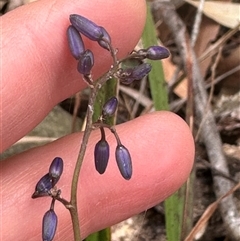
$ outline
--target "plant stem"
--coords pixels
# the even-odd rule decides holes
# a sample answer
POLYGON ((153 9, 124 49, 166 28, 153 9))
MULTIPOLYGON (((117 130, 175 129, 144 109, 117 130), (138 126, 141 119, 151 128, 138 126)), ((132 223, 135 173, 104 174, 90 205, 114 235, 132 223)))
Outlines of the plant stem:
POLYGON ((80 228, 78 215, 77 202, 77 188, 79 177, 80 170, 82 165, 87 146, 88 142, 92 129, 92 124, 93 106, 96 96, 96 88, 92 88, 91 91, 88 105, 87 116, 87 122, 86 127, 81 145, 80 151, 79 154, 74 171, 72 182, 71 194, 71 198, 70 202, 73 207, 69 209, 71 214, 72 221, 74 234, 74 240, 77 241, 81 241, 80 228))
POLYGON ((111 55, 113 59, 113 65, 110 70, 93 85, 94 86, 90 85, 91 90, 88 103, 86 127, 84 133, 77 161, 75 167, 72 181, 71 192, 70 206, 69 210, 71 215, 72 222, 74 235, 74 240, 77 241, 81 241, 81 236, 79 219, 77 203, 77 189, 80 171, 84 158, 86 151, 87 146, 92 129, 92 122, 94 106, 94 103, 96 99, 97 94, 102 85, 108 80, 112 78, 118 67, 118 63, 116 55, 116 52, 113 47, 109 43, 110 51, 111 55))

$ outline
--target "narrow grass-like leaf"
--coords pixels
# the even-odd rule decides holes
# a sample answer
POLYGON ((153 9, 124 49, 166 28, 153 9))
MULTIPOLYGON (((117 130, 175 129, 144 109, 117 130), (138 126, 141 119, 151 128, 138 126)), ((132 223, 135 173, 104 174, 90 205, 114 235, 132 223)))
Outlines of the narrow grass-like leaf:
MULTIPOLYGON (((151 63, 152 67, 152 69, 148 76, 150 85, 151 93, 154 104, 155 109, 158 110, 167 110, 168 108, 168 100, 166 86, 164 79, 164 75, 162 66, 161 61, 155 61, 147 60, 147 62, 151 63)), ((153 21, 151 12, 149 7, 148 6, 148 11, 147 18, 144 30, 142 37, 143 47, 147 49, 149 47, 158 45, 154 23, 153 21)))
MULTIPOLYGON (((165 211, 166 225, 167 241, 178 241, 181 239, 182 225, 185 196, 186 187, 185 185, 181 188, 174 194, 165 201, 165 211)), ((155 110, 168 110, 168 101, 167 94, 166 85, 164 81, 164 75, 162 66, 160 61, 151 61, 147 60, 152 64, 152 70, 149 74, 148 78, 150 83, 151 93, 154 104, 155 110)), ((147 19, 144 31, 142 36, 143 46, 145 49, 151 46, 158 45, 156 35, 155 27, 150 8, 148 7, 147 19)))

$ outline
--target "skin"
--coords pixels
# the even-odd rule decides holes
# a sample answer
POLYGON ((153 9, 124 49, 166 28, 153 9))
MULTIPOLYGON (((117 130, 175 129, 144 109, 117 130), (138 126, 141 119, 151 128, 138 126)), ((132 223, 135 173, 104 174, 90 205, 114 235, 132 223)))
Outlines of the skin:
MULTIPOLYGON (((144 26, 146 14, 145 0, 118 0, 114 1, 98 0, 93 1, 81 0, 41 0, 14 10, 1 17, 2 34, 2 59, 1 112, 1 151, 5 150, 36 126, 49 112, 56 104, 86 87, 84 83, 76 70, 76 62, 69 52, 67 43, 66 30, 69 23, 68 16, 72 13, 79 13, 105 27, 112 37, 113 45, 119 49, 119 58, 123 57, 133 49, 140 37, 144 26)), ((116 223, 149 208, 162 201, 180 187, 186 180, 191 170, 194 157, 194 146, 192 136, 188 127, 182 119, 170 112, 154 112, 117 126, 117 130, 122 142, 130 151, 133 162, 133 175, 131 180, 127 181, 122 178, 118 170, 114 155, 116 142, 112 134, 107 131, 107 137, 111 151, 109 163, 106 173, 100 175, 94 170, 93 152, 95 144, 100 138, 99 131, 94 131, 91 135, 80 177, 78 196, 79 210, 82 238, 93 232, 116 223)), ((82 133, 74 133, 44 146, 35 148, 6 160, 0 162, 0 170, 1 224, 0 228, 1 240, 37 241, 41 240, 41 224, 44 213, 49 209, 51 200, 47 198, 31 199, 37 181, 46 173, 53 158, 60 155, 64 161, 64 172, 58 184, 64 198, 69 200, 70 192, 71 178, 79 149, 82 133)), ((93 50, 96 62, 92 73, 96 79, 107 70, 111 64, 111 58, 106 50, 102 49, 95 43, 84 39, 87 48, 93 50)), ((57 202, 55 208, 59 221, 56 235, 54 240, 73 240, 69 213, 62 204, 57 202)))

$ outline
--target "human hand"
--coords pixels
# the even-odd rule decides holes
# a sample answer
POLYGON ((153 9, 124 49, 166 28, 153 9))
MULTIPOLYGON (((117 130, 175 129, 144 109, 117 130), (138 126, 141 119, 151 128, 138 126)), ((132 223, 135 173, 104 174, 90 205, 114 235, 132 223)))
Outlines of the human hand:
MULTIPOLYGON (((112 37, 113 45, 119 49, 118 57, 123 57, 133 49, 141 35, 145 22, 146 12, 144 0, 132 1, 125 0, 109 1, 97 1, 75 0, 71 1, 61 0, 42 0, 37 2, 21 7, 1 17, 2 25, 2 66, 3 76, 1 92, 2 102, 2 128, 0 137, 2 141, 1 151, 6 149, 36 126, 56 104, 82 89, 86 86, 76 69, 76 62, 69 52, 66 35, 66 30, 69 23, 68 18, 70 14, 75 13, 85 16, 105 27, 112 37)), ((187 125, 177 116, 169 112, 155 112, 125 123, 116 127, 121 140, 131 153, 133 165, 133 175, 130 181, 124 180, 118 172, 114 156, 111 151, 108 167, 104 175, 100 175, 95 171, 93 156, 94 146, 99 139, 99 132, 92 132, 80 176, 78 196, 78 203, 82 236, 83 238, 95 231, 111 225, 149 208, 159 203, 179 188, 186 180, 191 169, 194 156, 194 147, 192 137, 187 125)), ((44 146, 33 149, 13 157, 0 163, 1 188, 0 193, 2 199, 1 208, 2 227, 0 231, 2 240, 40 240, 42 217, 49 208, 50 202, 47 198, 31 199, 35 184, 46 171, 53 158, 58 155, 64 159, 64 171, 58 186, 62 191, 62 196, 68 200, 70 196, 71 180, 81 141, 82 133, 75 133, 44 146)), ((56 202, 55 209, 59 221, 55 240, 73 240, 70 214, 62 204, 56 202)), ((108 52, 99 47, 96 43, 86 40, 86 47, 93 51, 95 56, 95 66, 92 73, 96 79, 107 70, 112 62, 108 52)), ((114 150, 116 145, 114 137, 107 132, 107 138, 110 145, 110 150, 114 150)))

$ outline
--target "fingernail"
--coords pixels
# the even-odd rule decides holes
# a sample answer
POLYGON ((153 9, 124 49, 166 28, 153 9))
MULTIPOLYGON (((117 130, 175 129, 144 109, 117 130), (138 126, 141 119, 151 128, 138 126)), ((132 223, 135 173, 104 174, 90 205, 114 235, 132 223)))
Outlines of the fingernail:
POLYGON ((125 146, 121 145, 118 145, 116 149, 115 155, 118 167, 123 178, 127 180, 131 179, 132 173, 132 163, 130 154, 128 150, 125 146))

